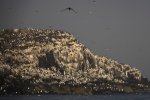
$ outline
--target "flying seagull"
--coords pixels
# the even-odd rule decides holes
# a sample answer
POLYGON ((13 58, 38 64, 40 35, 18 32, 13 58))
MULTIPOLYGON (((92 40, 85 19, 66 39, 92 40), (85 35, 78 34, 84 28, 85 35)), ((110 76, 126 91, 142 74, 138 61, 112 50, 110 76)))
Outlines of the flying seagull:
POLYGON ((61 10, 61 12, 67 11, 65 10, 71 11, 75 13, 77 13, 77 11, 76 11, 72 8, 71 7, 67 7, 67 8, 61 10))

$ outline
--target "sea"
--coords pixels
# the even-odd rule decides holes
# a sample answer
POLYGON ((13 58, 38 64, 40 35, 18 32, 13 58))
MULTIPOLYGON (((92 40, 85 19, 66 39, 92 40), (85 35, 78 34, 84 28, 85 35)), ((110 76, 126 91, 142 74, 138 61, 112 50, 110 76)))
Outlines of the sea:
POLYGON ((90 95, 86 96, 76 95, 27 95, 11 96, 0 96, 0 100, 150 100, 150 94, 120 94, 116 95, 90 95))

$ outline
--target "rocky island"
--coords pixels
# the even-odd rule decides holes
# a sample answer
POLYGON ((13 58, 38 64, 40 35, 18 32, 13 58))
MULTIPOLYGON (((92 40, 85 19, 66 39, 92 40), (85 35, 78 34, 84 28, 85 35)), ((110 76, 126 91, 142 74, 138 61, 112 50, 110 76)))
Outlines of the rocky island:
POLYGON ((128 93, 147 92, 150 90, 150 86, 147 78, 144 78, 141 72, 137 69, 127 64, 123 64, 116 61, 105 56, 93 54, 87 47, 82 44, 70 33, 59 30, 49 29, 36 29, 28 28, 26 29, 1 29, 0 32, 0 95, 5 95, 36 94, 71 94, 84 95, 101 94, 124 93, 128 93))

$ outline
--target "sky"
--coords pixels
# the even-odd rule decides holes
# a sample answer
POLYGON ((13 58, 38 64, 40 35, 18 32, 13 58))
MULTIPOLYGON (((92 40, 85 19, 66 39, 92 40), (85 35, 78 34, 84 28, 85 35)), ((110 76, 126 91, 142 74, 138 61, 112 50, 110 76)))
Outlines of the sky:
POLYGON ((125 63, 130 65, 141 70, 142 74, 150 80, 150 68, 149 64, 150 60, 150 6, 150 0, 0 0, 0 28, 42 28, 52 28, 66 31, 72 33, 80 42, 88 47, 94 54, 107 56, 112 59, 116 60, 121 63, 125 63), (77 13, 67 10, 61 11, 64 9, 69 7, 73 8, 77 13))

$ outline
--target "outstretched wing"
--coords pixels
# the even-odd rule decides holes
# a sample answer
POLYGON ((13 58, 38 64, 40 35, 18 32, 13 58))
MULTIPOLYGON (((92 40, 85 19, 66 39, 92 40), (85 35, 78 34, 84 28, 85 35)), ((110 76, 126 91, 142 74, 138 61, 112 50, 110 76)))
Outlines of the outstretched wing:
POLYGON ((60 10, 60 12, 63 12, 69 9, 67 8, 60 10))
POLYGON ((75 10, 71 8, 72 9, 69 9, 75 13, 77 13, 77 11, 75 11, 75 10))

